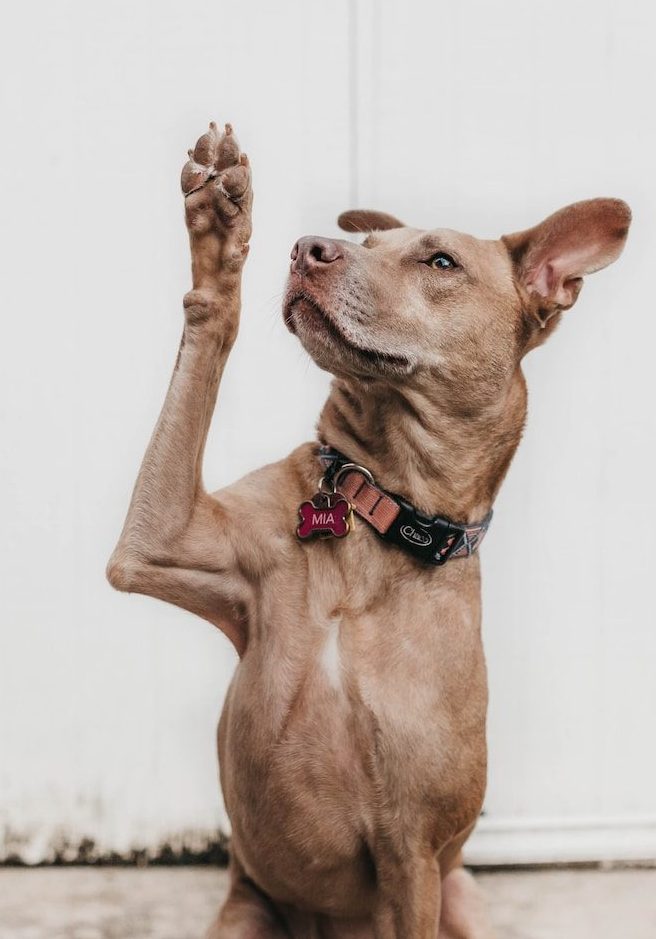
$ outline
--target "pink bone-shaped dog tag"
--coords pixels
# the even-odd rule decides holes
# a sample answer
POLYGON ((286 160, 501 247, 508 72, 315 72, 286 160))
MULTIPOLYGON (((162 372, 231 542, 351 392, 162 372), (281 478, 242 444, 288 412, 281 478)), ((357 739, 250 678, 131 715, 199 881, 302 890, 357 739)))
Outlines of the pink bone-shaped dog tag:
POLYGON ((306 501, 301 504, 298 509, 301 522, 297 529, 297 536, 301 539, 306 539, 316 535, 331 535, 337 537, 343 537, 349 533, 350 529, 349 518, 351 510, 350 504, 340 497, 333 505, 329 497, 322 496, 317 502, 325 502, 325 504, 317 504, 313 501, 306 501))

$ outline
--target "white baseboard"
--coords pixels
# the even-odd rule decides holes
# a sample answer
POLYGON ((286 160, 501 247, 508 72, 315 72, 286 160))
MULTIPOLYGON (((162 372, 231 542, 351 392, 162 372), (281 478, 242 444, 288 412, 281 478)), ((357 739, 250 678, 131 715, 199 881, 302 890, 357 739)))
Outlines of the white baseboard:
POLYGON ((494 819, 482 817, 465 848, 465 862, 472 866, 496 866, 583 863, 619 863, 656 862, 656 815, 651 817, 587 818, 556 818, 494 819))
MULTIPOLYGON (((630 817, 534 818, 493 818, 483 816, 464 848, 465 863, 473 867, 491 867, 596 863, 606 864, 637 863, 656 864, 656 816, 630 817)), ((162 848, 166 848, 167 856, 203 854, 217 849, 216 830, 198 831, 190 830, 158 838, 153 832, 141 831, 138 838, 120 841, 111 827, 106 830, 89 827, 87 818, 85 825, 80 822, 54 827, 41 823, 18 832, 7 825, 3 833, 0 826, 0 864, 11 859, 29 864, 61 862, 93 863, 101 859, 135 863, 135 852, 151 859, 157 857, 162 848)))

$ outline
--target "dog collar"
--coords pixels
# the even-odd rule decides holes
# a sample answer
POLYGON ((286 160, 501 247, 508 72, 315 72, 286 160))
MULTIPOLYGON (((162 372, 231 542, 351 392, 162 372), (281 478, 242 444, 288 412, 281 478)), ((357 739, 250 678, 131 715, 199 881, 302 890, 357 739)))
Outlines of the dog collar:
POLYGON ((324 469, 322 483, 331 487, 337 497, 342 497, 358 515, 367 522, 382 539, 392 543, 428 564, 440 565, 453 558, 468 557, 478 549, 489 527, 493 514, 492 509, 481 522, 469 524, 456 523, 442 516, 428 516, 420 512, 410 503, 398 495, 383 489, 377 485, 371 473, 364 467, 350 461, 342 454, 330 447, 322 445, 319 450, 319 459, 324 469))

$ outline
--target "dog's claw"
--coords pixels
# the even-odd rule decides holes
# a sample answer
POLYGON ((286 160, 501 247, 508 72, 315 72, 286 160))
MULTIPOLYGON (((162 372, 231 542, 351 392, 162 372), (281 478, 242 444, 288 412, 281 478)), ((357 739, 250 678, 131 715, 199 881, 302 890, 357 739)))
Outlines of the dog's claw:
POLYGON ((216 154, 219 138, 219 136, 215 126, 210 125, 209 130, 198 139, 193 152, 193 157, 196 162, 208 166, 213 164, 216 154))
POLYGON ((232 130, 231 125, 227 124, 225 134, 218 142, 214 163, 217 170, 221 171, 233 166, 239 162, 240 153, 238 141, 232 130))

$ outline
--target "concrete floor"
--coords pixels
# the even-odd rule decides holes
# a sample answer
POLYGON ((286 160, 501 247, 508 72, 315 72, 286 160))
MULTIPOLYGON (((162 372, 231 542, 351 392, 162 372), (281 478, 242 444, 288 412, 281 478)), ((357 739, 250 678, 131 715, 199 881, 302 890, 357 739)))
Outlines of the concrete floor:
MULTIPOLYGON (((201 939, 226 890, 226 873, 213 868, 154 868, 141 870, 128 868, 6 869, 0 869, 0 939, 201 939)), ((477 876, 487 896, 498 939, 656 939, 656 870, 624 870, 604 871, 554 870, 535 872, 490 873, 477 876)))

